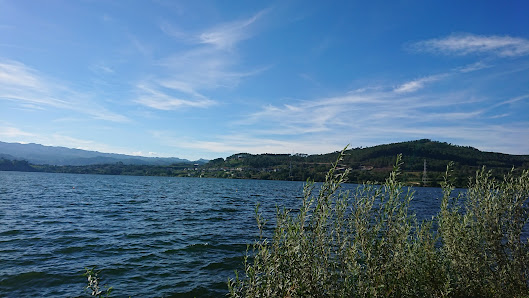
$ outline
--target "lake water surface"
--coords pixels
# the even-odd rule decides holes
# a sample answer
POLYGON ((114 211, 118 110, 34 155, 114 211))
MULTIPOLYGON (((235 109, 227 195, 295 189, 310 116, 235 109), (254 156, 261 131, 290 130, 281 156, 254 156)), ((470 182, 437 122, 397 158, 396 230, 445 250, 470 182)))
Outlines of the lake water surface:
MULTIPOLYGON (((0 297, 73 297, 83 295, 86 282, 84 268, 96 265, 102 270, 103 283, 114 287, 113 297, 218 297, 226 295, 228 278, 234 276, 234 270, 243 270, 242 264, 247 245, 253 242, 258 234, 254 214, 256 203, 260 203, 265 218, 273 220, 276 206, 299 207, 304 182, 185 178, 116 176, 7 172, 0 172, 0 297)), ((428 218, 436 213, 440 205, 441 190, 436 188, 418 188, 412 206, 420 217, 428 218)), ((355 188, 354 184, 344 188, 355 188)))

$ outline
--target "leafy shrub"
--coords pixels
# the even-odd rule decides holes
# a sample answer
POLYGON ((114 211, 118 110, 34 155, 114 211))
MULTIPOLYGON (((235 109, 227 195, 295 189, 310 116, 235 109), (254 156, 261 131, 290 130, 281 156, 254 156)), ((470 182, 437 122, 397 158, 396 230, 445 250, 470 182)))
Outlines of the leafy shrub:
POLYGON ((230 297, 317 297, 412 296, 416 297, 457 296, 493 297, 498 296, 529 296, 529 240, 522 241, 521 235, 528 220, 529 186, 529 172, 525 171, 518 177, 508 174, 502 183, 495 181, 485 169, 477 172, 475 179, 471 180, 466 194, 453 198, 449 167, 446 172, 440 211, 437 217, 420 223, 408 209, 414 194, 399 182, 401 158, 399 154, 393 170, 381 187, 371 183, 360 186, 352 193, 341 193, 340 186, 345 181, 349 171, 339 172, 337 165, 343 157, 343 152, 328 173, 318 193, 314 195, 314 183, 306 183, 300 210, 296 213, 286 209, 278 210, 275 230, 271 240, 263 236, 265 223, 257 207, 256 216, 261 236, 248 251, 244 264, 244 276, 228 281, 230 297))
POLYGON ((108 286, 106 290, 102 290, 100 284, 101 279, 99 275, 100 271, 102 270, 96 270, 96 266, 91 268, 85 268, 85 272, 86 271, 83 275, 87 277, 88 285, 84 288, 91 294, 89 295, 94 296, 99 298, 106 297, 110 297, 113 288, 108 286))
POLYGON ((450 198, 452 187, 446 183, 443 189, 445 194, 441 206, 439 217, 439 231, 442 241, 442 245, 439 252, 445 260, 453 293, 459 296, 501 296, 506 297, 529 296, 529 240, 527 236, 527 225, 529 216, 529 171, 525 171, 518 177, 514 177, 512 171, 500 183, 491 178, 491 174, 483 169, 477 172, 475 177, 471 182, 463 202, 461 202, 461 196, 450 198), (525 227, 525 242, 522 236, 525 227))

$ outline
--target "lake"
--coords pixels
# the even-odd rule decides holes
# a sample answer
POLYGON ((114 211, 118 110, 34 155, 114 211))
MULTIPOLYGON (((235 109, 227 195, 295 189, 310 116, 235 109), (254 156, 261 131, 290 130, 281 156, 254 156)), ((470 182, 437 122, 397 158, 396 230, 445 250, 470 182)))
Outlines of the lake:
MULTIPOLYGON (((101 270, 102 283, 114 287, 113 297, 218 297, 227 294, 227 279, 234 276, 234 270, 243 271, 243 259, 248 244, 252 243, 258 234, 254 213, 258 201, 266 219, 274 220, 276 206, 299 207, 304 182, 157 177, 112 176, 40 173, 0 172, 0 297, 28 297, 32 296, 71 297, 83 295, 86 281, 84 268, 96 265, 101 270)), ((429 218, 438 211, 442 191, 437 188, 417 188, 412 207, 420 218, 429 218)), ((346 184, 344 188, 353 189, 356 185, 346 184)))

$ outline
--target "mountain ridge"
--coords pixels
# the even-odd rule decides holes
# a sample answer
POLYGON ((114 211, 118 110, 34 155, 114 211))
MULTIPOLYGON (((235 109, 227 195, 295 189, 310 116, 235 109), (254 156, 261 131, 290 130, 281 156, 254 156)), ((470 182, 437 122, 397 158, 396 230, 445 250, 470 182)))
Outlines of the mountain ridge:
MULTIPOLYGON (((467 181, 482 165, 491 170, 494 176, 500 178, 512 169, 520 170, 529 169, 529 155, 515 155, 492 152, 485 152, 469 146, 462 146, 426 139, 386 144, 369 147, 348 148, 339 164, 340 168, 350 170, 348 177, 349 181, 356 183, 361 183, 367 181, 383 181, 392 169, 397 155, 402 154, 402 179, 410 184, 421 185, 438 186, 442 180, 448 164, 453 163, 458 186, 464 186, 467 181)), ((208 170, 202 175, 206 177, 267 179, 274 180, 300 180, 313 179, 317 181, 324 181, 328 168, 337 158, 340 152, 336 151, 331 153, 310 155, 302 154, 258 154, 238 153, 224 159, 220 158, 212 160, 203 166, 208 170)))
MULTIPOLYGON (((260 154, 238 153, 225 158, 219 158, 204 162, 187 162, 168 164, 143 164, 125 163, 130 156, 116 154, 123 159, 116 161, 114 153, 106 157, 84 158, 84 162, 90 161, 92 165, 38 165, 26 160, 9 160, 4 157, 14 157, 2 151, 0 141, 0 170, 13 171, 32 171, 58 173, 157 176, 219 178, 276 180, 324 181, 329 168, 339 155, 339 151, 322 154, 260 154)), ((402 154, 402 162, 400 179, 408 185, 439 186, 443 180, 447 165, 453 162, 453 177, 456 187, 465 187, 471 177, 483 166, 491 170, 493 177, 500 178, 514 169, 516 174, 529 169, 529 155, 514 155, 491 152, 485 152, 469 146, 460 146, 428 139, 422 139, 413 141, 385 144, 369 147, 360 147, 347 149, 339 164, 339 170, 349 169, 348 181, 352 183, 362 183, 368 181, 383 181, 392 169, 397 155, 402 154)), ((75 149, 74 153, 81 154, 83 150, 75 149)), ((150 159, 157 161, 164 158, 150 159)), ((96 151, 91 154, 101 154, 96 151)), ((34 144, 38 148, 44 148, 34 144)))
POLYGON ((134 165, 169 165, 177 163, 187 163, 191 162, 200 163, 204 163, 208 161, 201 159, 196 161, 192 161, 175 157, 149 157, 112 153, 105 153, 97 151, 92 151, 80 149, 70 148, 59 146, 49 146, 33 143, 24 144, 20 143, 10 143, 0 141, 0 158, 11 160, 25 160, 32 164, 42 165, 73 166, 79 166, 99 164, 105 164, 122 162, 123 164, 134 165))

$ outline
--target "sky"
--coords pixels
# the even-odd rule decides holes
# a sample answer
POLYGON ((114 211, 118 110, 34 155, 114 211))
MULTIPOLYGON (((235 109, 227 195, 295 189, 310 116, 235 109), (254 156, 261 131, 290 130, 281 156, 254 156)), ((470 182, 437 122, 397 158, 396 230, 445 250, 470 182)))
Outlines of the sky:
POLYGON ((38 144, 146 156, 213 159, 239 153, 295 153, 318 154, 340 150, 347 145, 357 148, 426 138, 487 151, 529 155, 529 1, 351 1, 220 1, 134 0, 128 1, 70 0, 58 1, 0 0, 0 141, 38 144))

